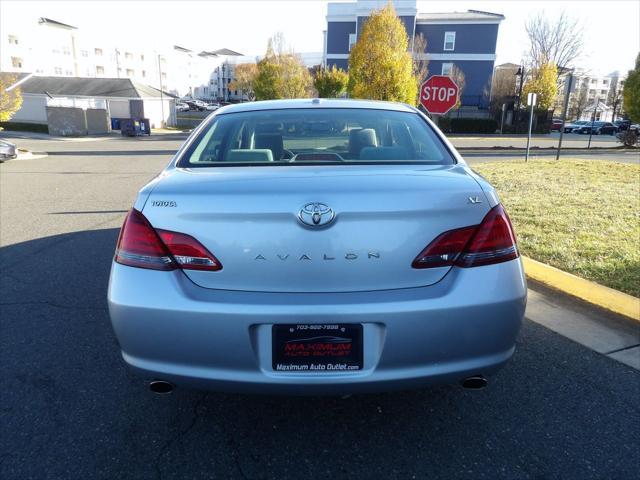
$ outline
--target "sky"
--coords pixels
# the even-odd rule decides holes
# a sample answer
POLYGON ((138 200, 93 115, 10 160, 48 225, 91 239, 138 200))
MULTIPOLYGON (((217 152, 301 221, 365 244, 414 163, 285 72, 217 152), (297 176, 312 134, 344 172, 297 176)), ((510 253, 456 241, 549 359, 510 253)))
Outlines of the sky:
MULTIPOLYGON (((322 52, 322 32, 326 27, 326 0, 303 0, 273 1, 269 0, 199 1, 144 0, 80 1, 53 0, 49 1, 0 0, 0 34, 7 29, 7 23, 33 29, 38 17, 43 16, 76 26, 87 36, 121 38, 119 44, 134 42, 151 48, 176 44, 195 50, 213 50, 225 47, 250 56, 264 53, 267 39, 276 32, 282 32, 290 45, 298 52, 322 52)), ((520 63, 526 50, 527 40, 524 26, 527 19, 541 13, 553 19, 563 11, 579 19, 585 28, 584 53, 576 65, 594 73, 606 74, 616 70, 627 71, 633 67, 640 45, 640 0, 500 0, 496 1, 460 0, 440 1, 418 1, 419 12, 447 12, 473 9, 502 13, 506 18, 500 26, 497 50, 497 64, 507 62, 520 63)))

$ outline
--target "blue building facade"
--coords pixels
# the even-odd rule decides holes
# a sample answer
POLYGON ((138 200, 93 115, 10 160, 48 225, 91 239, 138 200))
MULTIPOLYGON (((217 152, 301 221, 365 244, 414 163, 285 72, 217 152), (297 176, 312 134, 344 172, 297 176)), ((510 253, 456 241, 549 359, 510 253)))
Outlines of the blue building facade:
MULTIPOLYGON (((464 74, 464 84, 461 100, 463 106, 485 108, 489 101, 499 26, 505 16, 498 14, 473 10, 459 13, 422 13, 417 11, 417 2, 413 0, 397 0, 393 2, 397 13, 405 26, 411 45, 415 36, 422 35, 427 39, 426 51, 417 54, 429 59, 429 75, 440 74, 449 75, 458 70, 464 74)), ((363 24, 373 11, 382 8, 387 4, 387 0, 359 0, 349 3, 328 3, 327 28, 325 35, 324 62, 329 68, 334 65, 347 71, 349 53, 358 36, 363 24)))

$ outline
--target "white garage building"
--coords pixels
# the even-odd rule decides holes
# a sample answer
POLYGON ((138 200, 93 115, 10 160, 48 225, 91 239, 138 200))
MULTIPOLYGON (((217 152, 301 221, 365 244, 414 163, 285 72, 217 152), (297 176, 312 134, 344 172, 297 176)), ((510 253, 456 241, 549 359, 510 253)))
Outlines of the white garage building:
POLYGON ((139 83, 130 79, 103 78, 60 77, 38 76, 32 74, 24 75, 8 89, 19 87, 22 93, 23 102, 21 107, 12 118, 12 122, 47 124, 46 107, 73 107, 87 109, 106 109, 111 119, 148 118, 152 128, 158 128, 164 125, 175 125, 175 97, 150 86, 139 83))

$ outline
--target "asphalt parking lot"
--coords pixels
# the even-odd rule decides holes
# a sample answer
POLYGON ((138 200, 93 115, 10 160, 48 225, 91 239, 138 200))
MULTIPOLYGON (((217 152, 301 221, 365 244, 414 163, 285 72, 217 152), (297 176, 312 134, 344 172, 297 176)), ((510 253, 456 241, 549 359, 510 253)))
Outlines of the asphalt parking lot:
POLYGON ((1 479, 228 478, 371 478, 566 479, 637 478, 640 459, 640 372, 592 351, 533 322, 526 321, 513 360, 480 391, 466 391, 455 385, 415 391, 348 397, 268 397, 195 392, 178 389, 170 396, 154 396, 124 366, 106 311, 106 291, 110 265, 119 227, 138 190, 166 164, 182 139, 181 135, 132 139, 109 139, 84 142, 29 140, 26 148, 49 151, 49 156, 37 160, 13 161, 0 165, 0 419, 0 475, 1 479))

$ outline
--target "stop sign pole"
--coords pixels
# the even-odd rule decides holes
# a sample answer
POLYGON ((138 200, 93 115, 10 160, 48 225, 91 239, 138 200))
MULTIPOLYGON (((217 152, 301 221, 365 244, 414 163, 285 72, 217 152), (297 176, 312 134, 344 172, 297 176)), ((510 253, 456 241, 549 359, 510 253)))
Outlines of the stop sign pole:
POLYGON ((433 75, 426 80, 421 86, 420 91, 420 103, 431 115, 445 115, 458 103, 459 87, 450 77, 442 75, 433 75))

